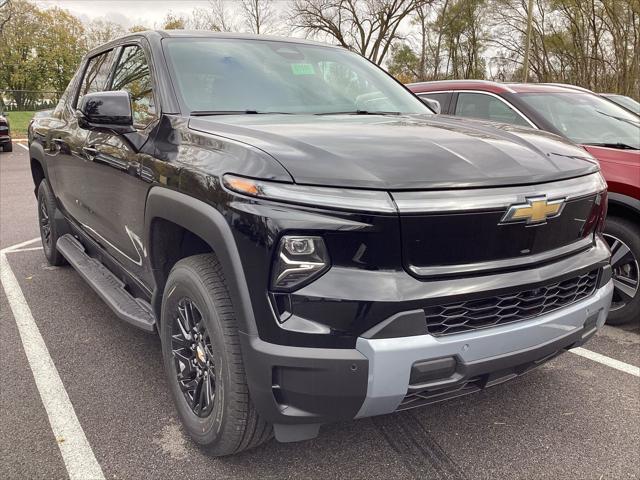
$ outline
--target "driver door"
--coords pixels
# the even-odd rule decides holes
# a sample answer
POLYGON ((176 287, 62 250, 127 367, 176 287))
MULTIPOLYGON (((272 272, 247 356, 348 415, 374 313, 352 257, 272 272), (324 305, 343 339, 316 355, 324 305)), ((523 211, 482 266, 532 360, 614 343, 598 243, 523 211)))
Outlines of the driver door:
MULTIPOLYGON (((90 194, 85 202, 92 213, 90 221, 84 227, 125 269, 141 280, 148 280, 145 258, 147 254, 143 244, 144 213, 146 197, 151 184, 140 178, 146 154, 138 152, 125 136, 103 131, 91 131, 86 138, 84 149, 85 156, 90 160, 86 180, 90 194)), ((136 44, 122 47, 115 65, 112 76, 105 89, 127 91, 131 95, 134 126, 138 132, 131 134, 146 139, 157 118, 151 74, 146 54, 142 45, 136 44)))

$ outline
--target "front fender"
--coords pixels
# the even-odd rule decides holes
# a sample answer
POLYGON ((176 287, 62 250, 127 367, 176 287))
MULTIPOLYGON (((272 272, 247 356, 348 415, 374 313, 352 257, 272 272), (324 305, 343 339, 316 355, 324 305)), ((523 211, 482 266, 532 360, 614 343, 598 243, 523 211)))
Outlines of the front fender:
MULTIPOLYGON (((149 242, 153 219, 163 219, 174 223, 188 230, 202 238, 213 250, 221 263, 238 322, 238 331, 251 335, 257 335, 257 329, 250 296, 241 262, 240 256, 230 227, 222 214, 212 206, 202 201, 171 189, 160 187, 152 187, 148 195, 145 210, 145 225, 146 245, 153 249, 153 243, 149 242)), ((161 297, 164 281, 158 278, 158 272, 154 269, 153 273, 156 280, 153 303, 157 305, 161 297)), ((149 250, 149 255, 153 258, 153 252, 149 250)))

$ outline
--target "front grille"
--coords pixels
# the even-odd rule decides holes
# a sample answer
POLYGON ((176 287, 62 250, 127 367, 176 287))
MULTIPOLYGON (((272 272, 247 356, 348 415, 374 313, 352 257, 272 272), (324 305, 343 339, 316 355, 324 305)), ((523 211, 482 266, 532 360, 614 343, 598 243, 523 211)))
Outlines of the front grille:
POLYGON ((541 315, 566 306, 589 296, 594 292, 597 283, 598 271, 594 270, 579 276, 532 289, 523 290, 519 292, 463 302, 427 307, 425 310, 428 332, 435 336, 445 335, 475 330, 524 320, 541 315))

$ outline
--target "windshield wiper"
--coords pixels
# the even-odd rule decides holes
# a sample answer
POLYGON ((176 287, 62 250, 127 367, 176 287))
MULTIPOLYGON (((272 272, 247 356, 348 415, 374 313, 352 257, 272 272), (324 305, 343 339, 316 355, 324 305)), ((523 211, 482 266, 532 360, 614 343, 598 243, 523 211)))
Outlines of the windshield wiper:
POLYGON ((598 113, 603 115, 617 120, 623 122, 628 123, 635 126, 639 126, 640 125, 640 121, 637 121, 616 116, 617 115, 612 115, 596 109, 595 111, 598 113))
POLYGON ((203 110, 201 111, 191 111, 190 114, 192 116, 198 116, 221 115, 232 115, 255 114, 293 114, 290 112, 266 111, 260 111, 248 109, 246 110, 222 110, 218 111, 214 110, 208 111, 203 110))
POLYGON ((392 111, 376 111, 358 110, 353 111, 349 111, 329 112, 318 113, 315 115, 400 115, 402 112, 392 111))
POLYGON ((600 143, 584 143, 584 145, 590 146, 594 146, 612 148, 630 150, 640 150, 639 148, 624 143, 618 142, 602 142, 600 143))

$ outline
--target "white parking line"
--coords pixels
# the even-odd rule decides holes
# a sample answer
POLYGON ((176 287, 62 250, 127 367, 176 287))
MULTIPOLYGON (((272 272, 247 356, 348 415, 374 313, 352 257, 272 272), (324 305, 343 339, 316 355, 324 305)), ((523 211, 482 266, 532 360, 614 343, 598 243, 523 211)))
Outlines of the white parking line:
POLYGON ((94 455, 76 415, 74 409, 47 348, 16 278, 5 255, 23 246, 35 242, 38 238, 0 250, 0 279, 16 322, 25 353, 46 412, 68 473, 71 480, 104 480, 105 478, 101 468, 94 455))
POLYGON ((568 350, 570 352, 583 357, 607 366, 637 377, 640 377, 640 367, 635 366, 606 356, 580 347, 579 347, 568 350))
POLYGON ((39 247, 20 248, 13 249, 6 253, 10 253, 25 252, 32 251, 43 250, 43 247, 41 246, 37 246, 39 247))
POLYGON ((41 240, 40 236, 35 238, 7 247, 1 250, 1 252, 8 253, 9 253, 16 250, 41 240))
POLYGON ((28 151, 29 150, 28 146, 25 145, 21 143, 16 142, 16 144, 20 146, 26 150, 28 151))

